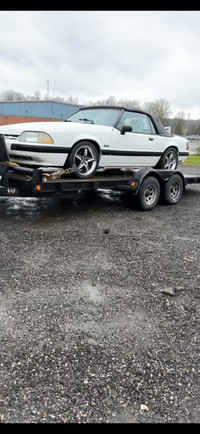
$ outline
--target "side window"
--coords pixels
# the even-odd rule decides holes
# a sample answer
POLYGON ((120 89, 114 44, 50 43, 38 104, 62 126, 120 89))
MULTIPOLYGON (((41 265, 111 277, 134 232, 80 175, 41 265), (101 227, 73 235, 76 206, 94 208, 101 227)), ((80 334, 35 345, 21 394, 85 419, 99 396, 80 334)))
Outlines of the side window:
POLYGON ((117 127, 117 128, 122 129, 120 128, 124 125, 128 125, 132 127, 132 133, 152 134, 156 134, 156 132, 153 124, 149 116, 148 115, 136 112, 125 112, 122 117, 117 127))

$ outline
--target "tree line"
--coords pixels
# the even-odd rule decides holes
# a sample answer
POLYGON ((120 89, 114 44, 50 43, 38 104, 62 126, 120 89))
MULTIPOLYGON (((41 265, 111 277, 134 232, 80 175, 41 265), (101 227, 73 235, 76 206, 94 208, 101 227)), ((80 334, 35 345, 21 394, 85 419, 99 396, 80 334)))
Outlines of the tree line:
POLYGON ((164 98, 159 98, 152 101, 147 101, 142 104, 139 100, 123 98, 117 99, 112 95, 105 99, 95 101, 85 101, 80 104, 77 98, 70 96, 66 99, 58 96, 52 97, 46 95, 42 100, 41 94, 39 90, 35 91, 33 95, 29 94, 25 95, 21 92, 11 89, 0 92, 0 101, 4 102, 21 101, 52 101, 71 104, 85 106, 98 106, 102 105, 111 106, 122 106, 129 109, 140 109, 157 115, 161 122, 165 126, 171 126, 172 131, 174 134, 185 135, 200 134, 200 120, 195 120, 189 119, 189 115, 182 110, 176 113, 174 117, 172 117, 172 110, 169 102, 164 98))

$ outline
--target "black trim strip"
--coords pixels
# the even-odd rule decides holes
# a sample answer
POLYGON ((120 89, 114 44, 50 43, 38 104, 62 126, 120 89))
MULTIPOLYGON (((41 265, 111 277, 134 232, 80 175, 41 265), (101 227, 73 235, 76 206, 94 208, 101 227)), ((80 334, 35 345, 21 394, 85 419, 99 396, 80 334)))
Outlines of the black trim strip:
MULTIPOLYGON (((102 155, 106 155, 125 156, 162 156, 164 152, 150 151, 129 151, 111 150, 102 150, 102 155)), ((188 156, 189 154, 189 152, 179 152, 179 156, 188 156)))
POLYGON ((107 155, 124 156, 162 156, 163 153, 162 152, 150 151, 129 151, 111 150, 102 150, 102 155, 107 155))
MULTIPOLYGON (((71 148, 69 147, 61 147, 50 145, 51 146, 31 145, 18 144, 15 143, 11 144, 11 150, 24 151, 42 153, 61 153, 65 154, 70 152, 71 148)), ((102 155, 124 156, 161 156, 162 152, 135 151, 113 150, 102 150, 102 155)))
MULTIPOLYGON (((11 150, 24 151, 42 153, 56 153, 67 154, 71 151, 71 147, 62 147, 50 145, 51 146, 31 145, 18 144, 14 143, 15 144, 11 144, 11 150)), ((140 157, 147 156, 162 156, 164 152, 150 151, 135 151, 113 150, 106 150, 102 149, 102 155, 119 156, 142 156, 140 157)), ((181 152, 180 151, 179 156, 185 156, 189 155, 189 152, 181 152)))
POLYGON ((71 149, 71 147, 62 147, 50 145, 51 146, 31 145, 13 144, 11 144, 11 150, 24 151, 42 153, 59 153, 64 154, 69 153, 69 152, 71 149))

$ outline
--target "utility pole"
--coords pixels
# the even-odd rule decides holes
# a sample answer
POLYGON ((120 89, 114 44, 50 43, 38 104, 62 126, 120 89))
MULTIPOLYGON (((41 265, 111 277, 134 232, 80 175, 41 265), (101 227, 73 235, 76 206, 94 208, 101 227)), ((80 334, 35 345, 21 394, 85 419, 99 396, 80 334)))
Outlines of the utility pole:
POLYGON ((188 113, 187 122, 186 120, 186 124, 185 137, 187 135, 187 131, 189 119, 190 113, 188 113))
POLYGON ((49 80, 47 80, 47 100, 49 100, 49 80))

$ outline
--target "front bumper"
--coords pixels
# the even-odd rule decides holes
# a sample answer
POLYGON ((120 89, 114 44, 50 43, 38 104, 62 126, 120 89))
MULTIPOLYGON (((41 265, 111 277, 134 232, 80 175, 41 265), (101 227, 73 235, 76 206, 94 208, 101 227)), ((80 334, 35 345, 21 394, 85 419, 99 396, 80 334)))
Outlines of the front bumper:
POLYGON ((9 160, 21 165, 40 167, 39 166, 45 167, 54 166, 59 167, 63 167, 69 152, 69 148, 64 147, 60 147, 53 145, 30 144, 26 144, 18 142, 12 142, 14 141, 6 138, 6 146, 9 158, 9 160))

